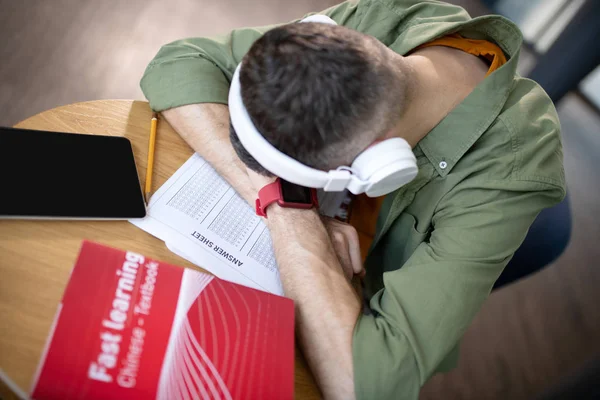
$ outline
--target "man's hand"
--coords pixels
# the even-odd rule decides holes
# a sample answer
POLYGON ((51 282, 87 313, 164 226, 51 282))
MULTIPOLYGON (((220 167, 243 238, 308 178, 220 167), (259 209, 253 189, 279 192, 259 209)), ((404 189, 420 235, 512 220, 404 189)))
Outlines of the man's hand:
POLYGON ((360 251, 360 245, 357 230, 351 225, 326 216, 321 216, 321 219, 328 233, 336 253, 344 271, 346 277, 350 282, 356 276, 363 278, 365 274, 360 251))
MULTIPOLYGON (((305 210, 270 206, 267 212, 267 222, 271 235, 285 294, 295 301, 297 313, 298 336, 306 357, 325 398, 332 399, 353 399, 354 395, 352 351, 352 338, 354 327, 361 311, 360 297, 351 283, 354 273, 361 273, 362 269, 357 233, 352 226, 334 220, 320 217, 316 210, 305 210)), ((256 191, 274 181, 275 177, 265 177, 247 168, 247 174, 256 191)))
POLYGON ((308 362, 323 394, 326 399, 354 399, 352 343, 354 329, 362 310, 362 300, 346 275, 337 255, 326 228, 316 210, 308 210, 274 207, 266 212, 270 215, 266 221, 270 231, 285 295, 294 300, 296 307, 296 322, 298 339, 308 362))

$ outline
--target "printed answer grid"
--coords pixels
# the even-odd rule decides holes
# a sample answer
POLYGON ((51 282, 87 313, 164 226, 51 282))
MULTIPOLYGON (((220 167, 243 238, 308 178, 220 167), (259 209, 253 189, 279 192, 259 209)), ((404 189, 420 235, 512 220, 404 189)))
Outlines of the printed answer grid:
POLYGON ((241 249, 257 226, 260 221, 260 217, 256 216, 254 210, 237 194, 231 198, 223 209, 219 213, 209 226, 209 230, 215 233, 220 237, 236 247, 237 249, 241 249))
POLYGON ((259 263, 267 268, 272 272, 276 272, 278 274, 277 266, 272 246, 272 242, 267 227, 264 228, 262 232, 258 239, 252 247, 248 255, 259 263))
POLYGON ((202 165, 194 174, 167 203, 167 205, 174 208, 179 211, 196 220, 203 220, 210 212, 227 191, 229 187, 227 183, 218 175, 214 169, 207 164, 202 165), (209 171, 202 171, 207 168, 209 171))

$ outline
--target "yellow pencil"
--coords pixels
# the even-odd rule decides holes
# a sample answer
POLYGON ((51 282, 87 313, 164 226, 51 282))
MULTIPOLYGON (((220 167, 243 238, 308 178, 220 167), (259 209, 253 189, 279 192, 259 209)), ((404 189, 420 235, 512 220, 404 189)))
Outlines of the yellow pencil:
POLYGON ((147 167, 145 183, 145 188, 144 192, 146 203, 148 204, 152 186, 153 165, 154 161, 155 145, 156 140, 157 124, 157 114, 152 112, 151 129, 149 143, 147 163, 147 167))

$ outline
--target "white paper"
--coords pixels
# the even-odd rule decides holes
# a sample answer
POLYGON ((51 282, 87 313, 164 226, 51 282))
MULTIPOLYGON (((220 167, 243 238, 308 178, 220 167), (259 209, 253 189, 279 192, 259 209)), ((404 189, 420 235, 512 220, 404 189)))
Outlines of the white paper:
MULTIPOLYGON (((268 230, 262 219, 216 172, 209 164, 195 153, 152 197, 149 204, 146 218, 139 220, 130 220, 133 224, 164 241, 169 249, 183 258, 211 272, 219 278, 265 291, 281 295, 283 292, 268 230)), ((347 192, 319 192, 320 213, 328 216, 343 215, 342 203, 347 203, 349 199, 347 192)))

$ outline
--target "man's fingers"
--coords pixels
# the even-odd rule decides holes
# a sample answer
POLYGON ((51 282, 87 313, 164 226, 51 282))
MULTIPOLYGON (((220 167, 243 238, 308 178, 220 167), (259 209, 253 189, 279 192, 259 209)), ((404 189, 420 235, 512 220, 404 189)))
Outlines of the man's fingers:
POLYGON ((347 248, 352 268, 353 274, 362 275, 364 272, 360 250, 360 244, 358 234, 355 228, 348 224, 337 221, 337 229, 343 232, 342 236, 347 248))
POLYGON ((362 278, 365 274, 362 262, 358 234, 355 228, 350 225, 331 218, 322 218, 327 229, 339 260, 342 265, 345 274, 351 279, 353 275, 357 275, 362 278))
POLYGON ((348 244, 345 236, 343 232, 339 230, 333 230, 330 235, 336 254, 341 265, 344 273, 348 279, 352 279, 353 273, 354 273, 353 262, 349 250, 348 244))
POLYGON ((360 249, 360 245, 358 235, 356 230, 351 226, 347 234, 349 253, 352 264, 354 274, 361 275, 364 271, 360 249))

